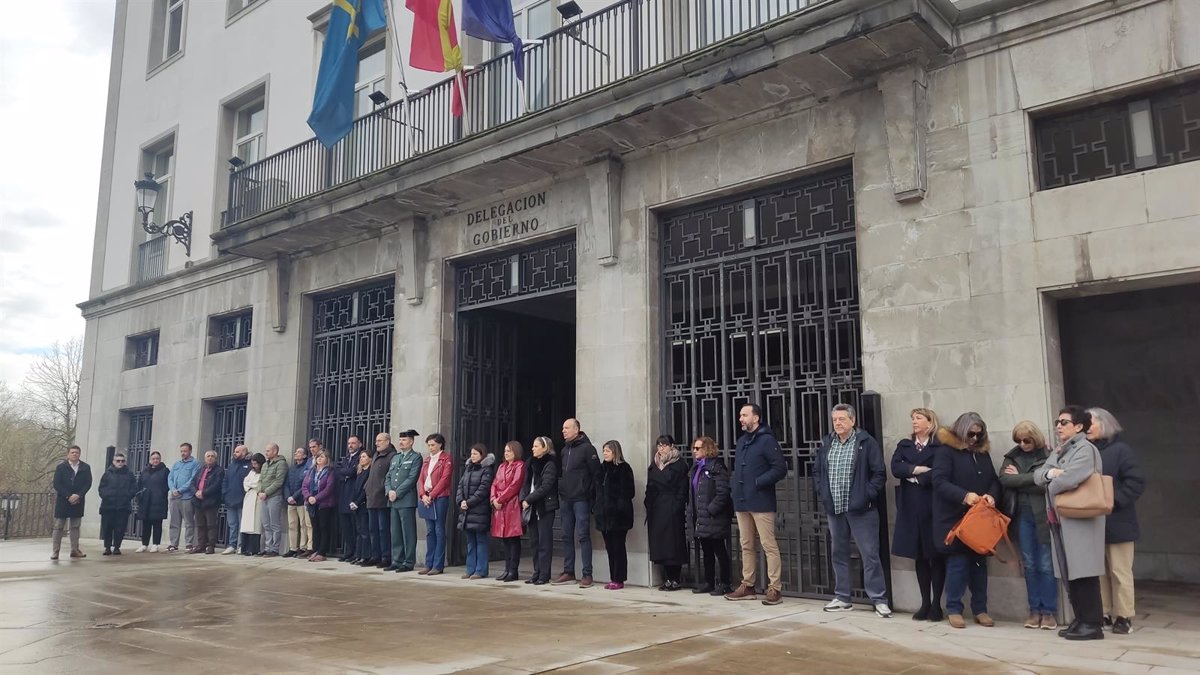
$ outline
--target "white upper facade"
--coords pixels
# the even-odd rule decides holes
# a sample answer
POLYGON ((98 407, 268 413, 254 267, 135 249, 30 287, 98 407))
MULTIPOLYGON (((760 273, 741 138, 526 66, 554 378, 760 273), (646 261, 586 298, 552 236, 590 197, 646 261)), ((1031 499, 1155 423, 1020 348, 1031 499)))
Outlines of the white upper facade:
MULTIPOLYGON (((313 137, 307 125, 330 0, 117 0, 105 143, 90 297, 98 295, 215 257, 209 234, 219 229, 228 194, 229 158, 238 156, 250 163, 313 137), (192 256, 172 240, 156 242, 142 230, 132 181, 151 171, 162 187, 152 220, 159 223, 193 213, 192 256)), ((372 37, 362 51, 356 95, 360 113, 370 112, 369 93, 377 90, 394 99, 402 95, 400 61, 407 62, 412 20, 403 0, 386 0, 400 39, 393 40, 389 32, 372 37)), ((531 38, 544 34, 563 24, 554 0, 516 0, 514 6, 518 31, 531 38)), ((466 64, 477 63, 500 53, 501 47, 470 42, 460 34, 466 64)), ((404 79, 411 93, 442 80, 447 75, 405 68, 404 79)), ((604 0, 579 2, 585 13, 604 7, 604 0)), ((455 2, 456 15, 461 17, 461 2, 455 2)))

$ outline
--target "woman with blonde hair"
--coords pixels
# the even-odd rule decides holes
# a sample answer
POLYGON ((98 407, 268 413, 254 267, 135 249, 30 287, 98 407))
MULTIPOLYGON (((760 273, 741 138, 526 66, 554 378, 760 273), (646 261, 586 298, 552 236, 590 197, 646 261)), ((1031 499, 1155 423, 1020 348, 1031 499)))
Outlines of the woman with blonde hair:
POLYGON ((594 484, 594 498, 592 502, 592 510, 596 528, 603 535, 609 562, 610 582, 604 586, 608 590, 622 590, 627 579, 628 565, 626 547, 627 533, 633 526, 633 500, 635 493, 633 470, 624 459, 620 442, 609 439, 602 447, 603 463, 594 484))
POLYGON ((730 489, 730 471, 722 461, 714 439, 703 435, 692 443, 694 462, 691 473, 688 512, 694 538, 698 543, 703 555, 704 583, 693 590, 695 594, 707 593, 713 596, 722 596, 731 592, 731 562, 729 543, 734 512, 730 489), (719 578, 716 572, 719 564, 719 578))
POLYGON ((550 438, 542 436, 533 440, 532 449, 533 457, 529 460, 526 472, 526 482, 521 496, 522 516, 529 526, 531 545, 534 549, 534 571, 527 584, 544 585, 549 583, 551 573, 554 513, 559 507, 558 482, 558 469, 553 442, 550 438))
POLYGON ((912 619, 940 622, 943 617, 941 603, 946 571, 946 558, 936 547, 933 532, 933 494, 932 469, 937 449, 940 445, 936 437, 938 418, 929 408, 914 408, 910 414, 912 435, 898 443, 891 459, 891 473, 900 481, 895 490, 897 510, 892 549, 892 555, 913 559, 921 598, 921 607, 913 614, 912 619))
POLYGON ((1013 428, 1012 439, 1016 445, 1005 455, 999 476, 1000 482, 1008 493, 1015 496, 1015 505, 1011 514, 1017 529, 1027 590, 1029 614, 1024 626, 1031 629, 1056 630, 1058 586, 1054 575, 1050 534, 1046 511, 1045 488, 1036 484, 1033 473, 1045 463, 1049 454, 1044 434, 1032 421, 1021 421, 1013 428))
POLYGON ((1113 478, 1114 509, 1105 519, 1105 573, 1099 578, 1106 625, 1111 623, 1114 635, 1131 633, 1135 604, 1133 570, 1134 548, 1140 534, 1135 504, 1145 489, 1145 477, 1133 449, 1120 436, 1122 428, 1112 413, 1102 408, 1089 408, 1093 424, 1087 432, 1087 437, 1097 447, 1102 460, 1103 474, 1113 478))

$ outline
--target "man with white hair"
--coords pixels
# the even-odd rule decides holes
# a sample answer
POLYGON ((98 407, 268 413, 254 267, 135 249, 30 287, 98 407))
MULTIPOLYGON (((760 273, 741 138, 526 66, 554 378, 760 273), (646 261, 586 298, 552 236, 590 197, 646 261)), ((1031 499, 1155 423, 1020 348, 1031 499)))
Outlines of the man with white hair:
POLYGON ((217 451, 209 449, 205 454, 203 466, 196 473, 192 483, 195 520, 197 531, 196 544, 191 553, 196 554, 202 553, 213 554, 217 543, 219 515, 218 511, 223 499, 224 468, 219 465, 217 451))

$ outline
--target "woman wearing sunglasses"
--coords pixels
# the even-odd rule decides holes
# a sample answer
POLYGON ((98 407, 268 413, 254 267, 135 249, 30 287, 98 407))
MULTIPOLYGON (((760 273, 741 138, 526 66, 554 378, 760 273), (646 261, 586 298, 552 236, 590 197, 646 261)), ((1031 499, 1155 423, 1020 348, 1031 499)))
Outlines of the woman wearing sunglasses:
POLYGON ((1102 470, 1101 456, 1097 448, 1085 437, 1092 424, 1091 416, 1083 407, 1071 405, 1061 409, 1055 423, 1059 445, 1049 456, 1045 464, 1034 472, 1036 484, 1046 487, 1056 576, 1068 583, 1068 595, 1075 617, 1068 629, 1059 630, 1059 635, 1069 640, 1090 640, 1103 639, 1102 625, 1103 615, 1100 579, 1105 573, 1105 515, 1088 518, 1061 518, 1056 511, 1055 502, 1060 495, 1074 490, 1093 474, 1102 470))
POLYGON ((945 545, 946 535, 980 499, 994 505, 1000 493, 1000 485, 989 452, 990 447, 986 425, 977 412, 967 412, 959 416, 950 429, 943 428, 938 433, 939 446, 936 452, 932 474, 935 497, 933 502, 934 540, 939 550, 947 556, 945 595, 947 617, 951 626, 958 629, 965 628, 963 597, 969 586, 971 593, 971 608, 975 623, 985 627, 995 625, 987 612, 988 574, 986 557, 976 553, 958 540, 945 545))
POLYGON ((1057 630, 1057 583, 1054 576, 1049 526, 1046 513, 1045 488, 1035 483, 1034 472, 1046 462, 1049 453, 1044 435, 1032 421, 1021 421, 1014 427, 1012 438, 1016 445, 1005 456, 998 479, 1007 492, 1015 497, 1015 507, 1011 515, 1017 527, 1027 590, 1029 614, 1024 626, 1030 629, 1057 630))

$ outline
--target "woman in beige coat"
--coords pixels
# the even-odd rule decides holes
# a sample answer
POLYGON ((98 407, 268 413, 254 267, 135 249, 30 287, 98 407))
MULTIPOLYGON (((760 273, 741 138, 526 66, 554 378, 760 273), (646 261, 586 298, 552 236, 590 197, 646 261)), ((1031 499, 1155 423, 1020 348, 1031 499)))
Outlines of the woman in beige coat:
POLYGON ((1068 594, 1075 616, 1069 627, 1060 631, 1059 635, 1070 640, 1086 640, 1103 639, 1102 625, 1103 617, 1099 578, 1104 574, 1105 519, 1103 515, 1090 518, 1062 518, 1054 507, 1059 496, 1074 490, 1093 474, 1103 470, 1099 450, 1085 436, 1091 425, 1091 416, 1084 408, 1071 405, 1061 410, 1055 423, 1057 436, 1061 443, 1050 455, 1044 465, 1034 471, 1035 484, 1046 487, 1056 576, 1068 583, 1068 594))
POLYGON ((251 459, 250 469, 243 481, 245 493, 242 504, 240 528, 242 540, 242 554, 248 556, 256 555, 260 551, 261 537, 261 506, 262 502, 258 499, 259 493, 258 489, 262 468, 266 461, 265 455, 256 452, 251 459))

